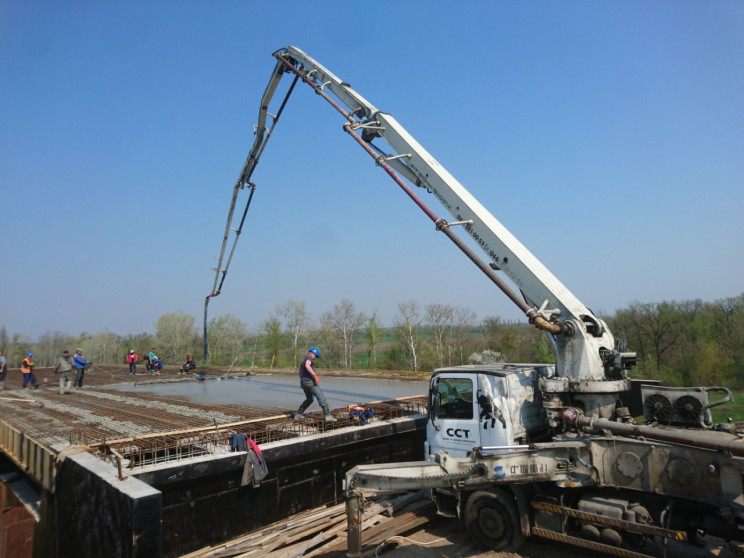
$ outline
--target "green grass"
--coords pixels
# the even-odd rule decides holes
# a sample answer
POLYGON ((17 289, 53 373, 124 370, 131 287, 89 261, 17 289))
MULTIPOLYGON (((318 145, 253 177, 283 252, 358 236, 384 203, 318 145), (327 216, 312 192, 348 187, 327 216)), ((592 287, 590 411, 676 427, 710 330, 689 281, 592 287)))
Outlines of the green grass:
MULTIPOLYGON (((711 408, 711 412, 714 423, 723 423, 727 422, 729 418, 734 422, 744 421, 744 390, 732 390, 733 400, 715 407, 711 408)), ((719 401, 723 398, 721 393, 717 392, 709 393, 709 402, 719 401)))

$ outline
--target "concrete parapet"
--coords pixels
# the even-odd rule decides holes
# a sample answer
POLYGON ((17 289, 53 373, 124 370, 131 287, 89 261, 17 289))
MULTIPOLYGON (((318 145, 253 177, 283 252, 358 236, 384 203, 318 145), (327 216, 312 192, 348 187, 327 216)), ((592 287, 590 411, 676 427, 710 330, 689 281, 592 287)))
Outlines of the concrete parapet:
POLYGON ((425 417, 417 416, 377 422, 361 427, 350 427, 262 445, 261 449, 270 471, 257 487, 240 485, 247 452, 235 452, 159 464, 132 472, 126 468, 121 475, 115 463, 101 460, 87 452, 68 455, 57 467, 55 492, 42 491, 41 536, 37 537, 33 555, 48 558, 69 558, 85 556, 170 558, 211 545, 216 545, 239 535, 307 509, 340 502, 342 498, 342 481, 346 471, 358 464, 422 459, 425 417))
POLYGON ((121 481, 115 467, 84 452, 67 457, 60 465, 57 477, 57 490, 55 495, 51 496, 56 513, 57 532, 56 543, 58 558, 89 556, 104 556, 108 558, 143 557, 158 557, 163 555, 162 542, 162 496, 160 491, 134 477, 128 477, 121 481))

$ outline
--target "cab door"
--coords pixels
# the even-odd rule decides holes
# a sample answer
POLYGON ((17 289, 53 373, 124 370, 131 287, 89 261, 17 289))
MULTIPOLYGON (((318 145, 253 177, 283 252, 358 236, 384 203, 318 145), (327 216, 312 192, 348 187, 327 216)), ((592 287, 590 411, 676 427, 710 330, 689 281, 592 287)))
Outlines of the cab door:
POLYGON ((477 398, 473 396, 476 391, 477 376, 473 374, 457 374, 455 375, 438 375, 433 378, 430 385, 429 418, 427 425, 427 440, 430 455, 441 450, 454 457, 464 457, 470 454, 473 447, 480 445, 479 415, 477 409, 477 398))
POLYGON ((482 446, 492 448, 514 445, 511 419, 512 415, 506 390, 506 380, 508 376, 492 374, 481 374, 478 378, 476 397, 479 416, 479 433, 482 446))

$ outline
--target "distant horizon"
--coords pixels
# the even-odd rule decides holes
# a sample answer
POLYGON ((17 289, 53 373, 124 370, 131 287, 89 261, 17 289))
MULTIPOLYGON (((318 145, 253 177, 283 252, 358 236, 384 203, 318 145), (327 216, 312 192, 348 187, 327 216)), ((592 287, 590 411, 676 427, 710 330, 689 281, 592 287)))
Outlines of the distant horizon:
MULTIPOLYGON (((94 335, 104 333, 111 333, 120 337, 135 336, 144 334, 152 336, 156 335, 155 331, 143 331, 122 333, 106 329, 94 331, 90 330, 83 330, 75 335, 59 329, 53 329, 45 331, 34 337, 22 332, 11 331, 5 324, 0 323, 0 328, 5 327, 8 337, 12 339, 14 334, 25 335, 31 339, 31 343, 38 343, 40 337, 47 334, 60 333, 69 337, 78 338, 85 334, 94 335)), ((475 321, 468 324, 473 327, 482 327, 485 320, 489 318, 498 318, 505 325, 523 325, 530 326, 526 316, 522 319, 516 318, 505 318, 495 315, 476 316, 475 321)), ((736 295, 718 298, 714 300, 704 300, 699 298, 679 300, 647 301, 633 301, 629 303, 628 307, 636 303, 643 304, 660 304, 666 302, 679 303, 699 301, 705 304, 711 304, 721 300, 733 299, 744 295, 744 291, 736 295)), ((203 318, 187 314, 195 319, 194 324, 198 331, 198 336, 203 337, 203 318)), ((267 316, 254 325, 244 323, 250 333, 260 333, 259 329, 262 322, 272 316, 267 316)), ((626 308, 616 308, 610 316, 605 312, 596 312, 597 316, 603 319, 614 316, 617 312, 626 308)), ((383 323, 378 326, 383 329, 391 329, 395 327, 392 323, 383 323)), ((321 329, 313 322, 310 327, 315 330, 321 329)), ((209 317, 210 321, 220 316, 209 317)), ((359 329, 365 331, 366 324, 359 329)), ((422 311, 426 305, 421 305, 422 311)))

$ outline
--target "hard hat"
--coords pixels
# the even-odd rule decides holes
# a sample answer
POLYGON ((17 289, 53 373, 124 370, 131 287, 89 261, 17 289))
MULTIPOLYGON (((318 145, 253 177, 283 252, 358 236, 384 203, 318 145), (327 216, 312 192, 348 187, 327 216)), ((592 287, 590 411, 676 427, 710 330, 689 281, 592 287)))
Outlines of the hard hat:
POLYGON ((134 353, 135 351, 134 350, 130 350, 130 353, 134 353))
POLYGON ((32 357, 33 355, 32 351, 31 353, 30 351, 28 354, 27 352, 27 357, 32 357))
POLYGON ((309 352, 315 354, 316 358, 320 358, 319 350, 316 348, 314 347, 309 349, 309 352))

